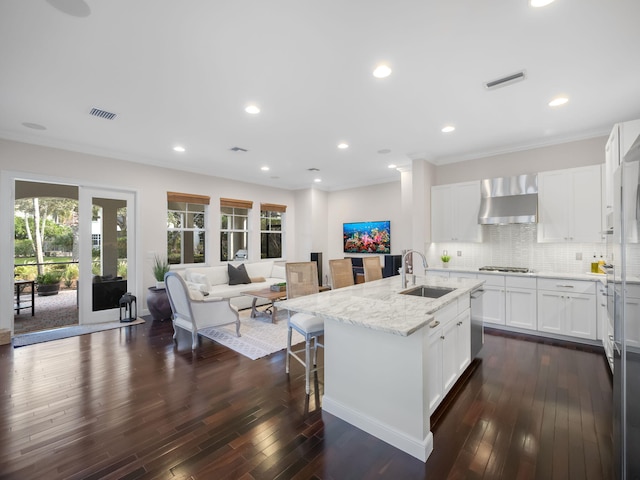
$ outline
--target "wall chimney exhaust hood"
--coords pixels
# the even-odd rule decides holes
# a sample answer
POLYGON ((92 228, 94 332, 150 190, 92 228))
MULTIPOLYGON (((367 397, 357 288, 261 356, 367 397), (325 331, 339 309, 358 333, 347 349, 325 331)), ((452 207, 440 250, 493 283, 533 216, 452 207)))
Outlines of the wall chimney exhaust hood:
POLYGON ((502 224, 537 223, 537 203, 538 197, 537 174, 525 174, 516 176, 481 180, 481 204, 478 219, 479 224, 502 224))

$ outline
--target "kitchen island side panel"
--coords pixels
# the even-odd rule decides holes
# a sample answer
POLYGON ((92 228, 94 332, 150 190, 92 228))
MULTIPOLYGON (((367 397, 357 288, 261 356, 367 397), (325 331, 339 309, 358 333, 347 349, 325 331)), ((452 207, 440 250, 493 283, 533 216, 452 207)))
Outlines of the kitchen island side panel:
POLYGON ((426 359, 426 329, 422 328, 408 336, 391 335, 387 333, 325 319, 325 390, 322 409, 344 420, 423 461, 427 459, 433 448, 433 439, 430 429, 426 359))

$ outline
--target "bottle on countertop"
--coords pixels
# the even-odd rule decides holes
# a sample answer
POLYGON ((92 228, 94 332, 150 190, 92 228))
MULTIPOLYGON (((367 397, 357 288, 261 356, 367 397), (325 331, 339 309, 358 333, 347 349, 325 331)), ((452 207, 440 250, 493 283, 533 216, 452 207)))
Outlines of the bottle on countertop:
POLYGON ((603 255, 601 255, 599 260, 598 263, 598 271, 597 273, 601 274, 605 274, 606 272, 604 268, 605 263, 606 263, 603 257, 603 255))
POLYGON ((591 273, 598 273, 599 264, 595 253, 594 253, 592 262, 591 263, 591 273))

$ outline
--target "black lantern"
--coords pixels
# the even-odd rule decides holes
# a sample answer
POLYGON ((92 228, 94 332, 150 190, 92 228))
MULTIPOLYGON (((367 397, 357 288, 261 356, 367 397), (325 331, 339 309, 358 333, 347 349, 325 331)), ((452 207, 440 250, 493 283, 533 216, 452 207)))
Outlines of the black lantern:
POLYGON ((137 312, 136 297, 129 292, 127 292, 120 298, 119 302, 120 318, 120 322, 131 322, 137 319, 137 312))

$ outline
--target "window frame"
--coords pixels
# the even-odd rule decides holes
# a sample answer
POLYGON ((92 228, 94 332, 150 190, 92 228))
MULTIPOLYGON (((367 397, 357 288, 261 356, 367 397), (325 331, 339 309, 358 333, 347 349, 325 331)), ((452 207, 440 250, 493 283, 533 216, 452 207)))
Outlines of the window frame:
POLYGON ((224 205, 221 201, 220 212, 220 219, 219 223, 220 229, 219 241, 220 251, 220 262, 231 262, 236 261, 235 254, 239 249, 237 248, 229 249, 229 239, 233 238, 233 234, 243 233, 246 239, 246 244, 245 248, 247 252, 247 256, 243 260, 248 260, 250 255, 251 247, 250 234, 251 230, 250 226, 251 222, 252 208, 245 205, 224 205), (236 226, 235 218, 242 218, 246 217, 246 229, 228 228, 236 226), (227 235, 227 259, 223 258, 224 251, 223 246, 223 235, 227 235), (228 219, 227 224, 227 228, 223 228, 222 222, 225 215, 228 219), (236 214, 236 210, 244 210, 247 214, 236 214), (222 210, 231 208, 231 213, 227 213, 222 210))
POLYGON ((286 257, 285 250, 285 235, 284 235, 286 223, 286 207, 282 208, 276 208, 269 204, 262 204, 260 211, 260 256, 261 260, 281 260, 286 257), (280 256, 274 257, 263 256, 263 235, 280 235, 280 256), (280 230, 263 230, 263 219, 269 221, 274 217, 268 216, 264 216, 263 213, 275 213, 279 214, 280 226, 280 230))
MULTIPOLYGON (((196 265, 200 266, 208 264, 210 247, 207 244, 210 236, 209 219, 209 197, 187 194, 180 194, 172 192, 168 192, 167 198, 166 251, 167 259, 170 265, 179 267, 183 266, 196 265), (202 240, 203 256, 201 262, 185 262, 185 233, 189 233, 193 236, 190 242, 190 249, 196 244, 193 240, 203 233, 205 238, 202 240), (180 263, 171 263, 171 253, 169 250, 169 234, 179 232, 180 242, 180 263), (189 215, 197 215, 202 215, 203 223, 203 227, 194 226, 190 227, 186 226, 189 215), (179 213, 181 216, 181 227, 175 226, 171 227, 169 221, 172 214, 179 213), (171 203, 184 204, 184 209, 171 208, 171 203), (189 206, 198 207, 190 210, 189 206)), ((192 254, 195 261, 195 250, 192 254)))

